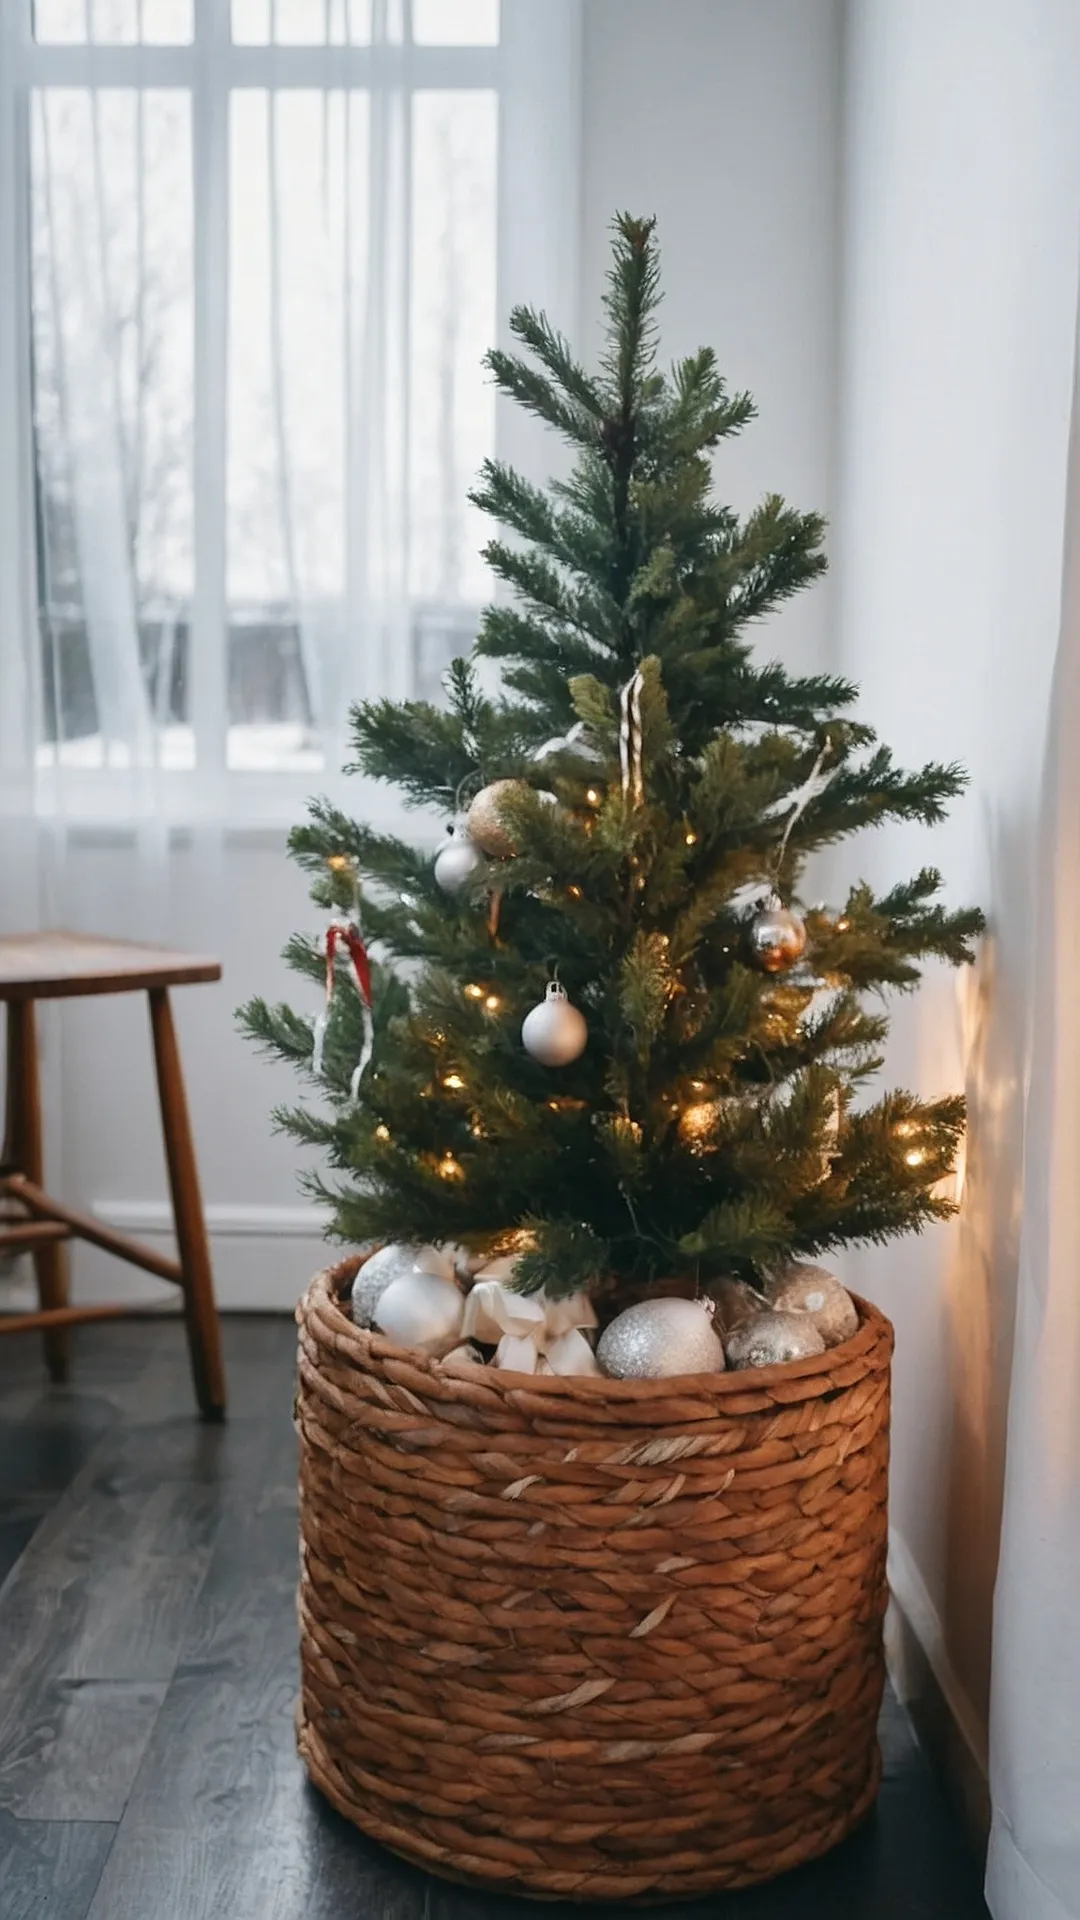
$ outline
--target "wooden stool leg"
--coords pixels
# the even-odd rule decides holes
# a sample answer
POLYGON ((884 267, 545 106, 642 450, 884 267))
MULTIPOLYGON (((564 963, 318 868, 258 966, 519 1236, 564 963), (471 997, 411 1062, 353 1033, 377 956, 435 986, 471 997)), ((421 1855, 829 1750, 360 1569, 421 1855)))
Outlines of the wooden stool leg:
MULTIPOLYGON (((37 1186, 43 1185, 43 1135, 35 1002, 31 999, 18 999, 7 1003, 6 1110, 3 1161, 8 1170, 22 1173, 37 1186)), ((61 1308, 69 1305, 69 1270, 65 1243, 45 1240, 32 1252, 41 1309, 61 1308)), ((60 1384, 68 1379, 70 1346, 66 1327, 45 1328, 43 1338, 47 1369, 51 1380, 60 1384)))
POLYGON ((167 988, 152 988, 148 994, 164 1140, 183 1283, 185 1314, 194 1383, 200 1408, 206 1417, 221 1418, 225 1411, 226 1389, 208 1243, 178 1047, 167 988))

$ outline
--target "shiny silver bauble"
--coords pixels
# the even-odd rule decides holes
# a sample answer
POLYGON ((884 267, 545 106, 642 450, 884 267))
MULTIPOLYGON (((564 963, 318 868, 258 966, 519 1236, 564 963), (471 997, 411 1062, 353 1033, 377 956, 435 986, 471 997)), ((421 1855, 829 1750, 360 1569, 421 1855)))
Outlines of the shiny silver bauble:
POLYGON ((788 1363, 824 1353, 825 1341, 808 1312, 765 1311, 736 1326, 728 1336, 726 1350, 728 1365, 734 1369, 759 1368, 788 1363))
POLYGON ((487 864, 483 851, 462 827, 458 827, 437 854, 434 864, 434 877, 442 890, 452 894, 457 893, 479 871, 485 868, 487 864))
POLYGON ((788 970, 802 957, 807 945, 807 931, 804 923, 798 914, 786 907, 774 896, 750 923, 749 940, 754 959, 766 972, 776 973, 788 970))

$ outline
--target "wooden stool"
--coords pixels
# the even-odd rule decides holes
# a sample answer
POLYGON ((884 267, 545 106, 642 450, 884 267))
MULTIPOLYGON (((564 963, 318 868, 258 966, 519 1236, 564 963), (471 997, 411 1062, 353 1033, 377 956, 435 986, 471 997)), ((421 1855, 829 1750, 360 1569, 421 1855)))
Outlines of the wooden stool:
POLYGON ((30 1250, 36 1271, 40 1311, 0 1316, 0 1334, 43 1329, 47 1366, 53 1381, 64 1381, 68 1371, 67 1327, 81 1322, 137 1315, 142 1309, 121 1304, 77 1306, 70 1305, 66 1241, 78 1237, 181 1288, 194 1383, 200 1409, 210 1419, 224 1416, 226 1391, 208 1245, 180 1060, 168 992, 171 985, 219 980, 222 971, 216 959, 123 941, 114 941, 61 932, 0 938, 0 1000, 7 1005, 6 1127, 0 1167, 0 1249, 30 1250), (53 1199, 44 1191, 41 1100, 35 1001, 144 990, 148 995, 164 1141, 179 1257, 176 1262, 53 1199))

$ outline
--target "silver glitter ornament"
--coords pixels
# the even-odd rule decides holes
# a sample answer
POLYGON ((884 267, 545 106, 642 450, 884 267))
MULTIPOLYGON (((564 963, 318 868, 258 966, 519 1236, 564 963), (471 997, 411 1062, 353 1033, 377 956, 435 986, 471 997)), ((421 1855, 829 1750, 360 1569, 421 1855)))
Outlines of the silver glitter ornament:
POLYGON ((723 1347, 714 1329, 710 1303, 676 1297, 645 1300, 621 1312, 601 1334, 595 1353, 602 1373, 617 1379, 653 1378, 722 1371, 725 1364, 723 1347))
POLYGON ((521 1031, 523 1044, 531 1056, 545 1066, 556 1067, 568 1064, 579 1057, 587 1045, 588 1029, 584 1016, 569 1001, 564 988, 554 981, 548 983, 544 1000, 531 1010, 524 1020, 521 1031))
POLYGON ((766 972, 776 973, 788 970, 800 959, 807 946, 806 927, 798 914, 785 907, 777 895, 773 895, 750 923, 749 940, 754 959, 766 972))
POLYGON ((411 1274, 418 1269, 436 1274, 445 1279, 454 1277, 453 1259, 434 1246, 409 1243, 388 1243, 367 1258, 357 1274, 351 1292, 351 1314, 356 1325, 369 1328, 374 1324, 375 1309, 384 1292, 393 1281, 411 1274))
POLYGON ((434 861, 434 877, 440 888, 447 893, 456 894, 472 876, 487 865, 484 853, 468 834, 463 825, 459 824, 454 830, 452 836, 440 850, 434 861))
POLYGON ((765 1311, 738 1325, 727 1338, 726 1353, 728 1365, 734 1369, 758 1368, 787 1363, 825 1352, 825 1342, 809 1313, 765 1311))
POLYGON ((455 1281, 416 1268, 389 1283, 376 1305, 374 1319, 378 1329, 399 1345, 437 1356, 448 1352, 459 1344, 464 1310, 464 1298, 455 1281))
POLYGON ((808 1263, 792 1262, 769 1291, 772 1303, 778 1310, 806 1312, 814 1321, 827 1347, 836 1346, 850 1338, 859 1328, 858 1312, 849 1294, 835 1274, 825 1268, 808 1263))

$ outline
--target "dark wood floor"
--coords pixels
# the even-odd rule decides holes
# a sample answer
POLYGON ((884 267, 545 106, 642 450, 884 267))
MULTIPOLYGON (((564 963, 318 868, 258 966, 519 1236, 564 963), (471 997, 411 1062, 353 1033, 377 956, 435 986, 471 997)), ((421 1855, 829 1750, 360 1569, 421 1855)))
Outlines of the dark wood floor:
MULTIPOLYGON (((49 1390, 31 1336, 0 1340, 0 1885, 0 1920, 524 1920, 531 1914, 576 1911, 457 1891, 397 1862, 337 1818, 304 1783, 293 1753, 291 1714, 296 1686, 294 1437, 290 1426, 294 1329, 282 1318, 226 1322, 232 1416, 224 1428, 195 1422, 178 1323, 120 1323, 79 1332, 74 1386, 49 1390)), ((863 1830, 829 1858, 768 1888, 696 1905, 713 1920, 971 1920, 985 1914, 977 1879, 901 1711, 891 1702, 882 1721, 887 1773, 877 1814, 863 1830)))

